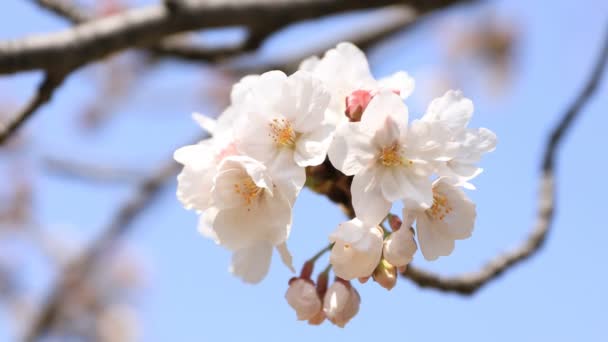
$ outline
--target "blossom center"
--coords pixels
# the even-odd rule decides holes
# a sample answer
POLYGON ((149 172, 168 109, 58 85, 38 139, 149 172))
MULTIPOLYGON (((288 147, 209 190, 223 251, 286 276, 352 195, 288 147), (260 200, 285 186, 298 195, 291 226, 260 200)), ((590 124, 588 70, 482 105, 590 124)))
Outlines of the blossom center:
POLYGON ((234 184, 234 191, 242 197, 247 205, 250 205, 253 201, 255 199, 263 192, 263 188, 259 187, 255 184, 251 178, 245 178, 242 182, 234 184))
POLYGON ((448 200, 446 196, 438 193, 433 193, 433 204, 430 208, 426 210, 427 215, 436 220, 442 220, 454 210, 450 205, 448 200))
POLYGON ((379 159, 382 165, 389 167, 397 166, 403 164, 404 159, 401 155, 399 145, 396 143, 389 146, 382 147, 380 154, 379 159))
POLYGON ((292 127, 290 122, 283 118, 275 118, 269 123, 270 129, 270 136, 276 144, 282 147, 294 148, 296 139, 296 134, 292 127))

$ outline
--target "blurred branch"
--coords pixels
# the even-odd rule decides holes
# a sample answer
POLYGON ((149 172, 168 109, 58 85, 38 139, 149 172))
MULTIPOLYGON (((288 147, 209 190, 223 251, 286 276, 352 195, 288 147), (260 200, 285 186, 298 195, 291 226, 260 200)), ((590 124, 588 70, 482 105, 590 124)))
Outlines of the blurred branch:
MULTIPOLYGON (((257 34, 249 34, 245 41, 234 46, 213 48, 185 42, 179 42, 171 37, 165 39, 149 48, 148 51, 155 55, 172 57, 187 60, 214 62, 257 48, 261 43, 272 31, 268 31, 262 38, 257 34)), ((79 24, 95 19, 92 15, 88 14, 86 10, 64 0, 30 0, 45 9, 69 21, 74 24, 79 24)), ((166 2, 166 6, 172 6, 177 5, 170 2, 166 2)))
POLYGON ((582 109, 596 91, 608 61, 608 29, 603 45, 595 66, 585 87, 568 109, 548 139, 541 169, 540 189, 538 201, 538 207, 537 222, 529 236, 519 247, 508 253, 499 256, 488 263, 478 271, 458 276, 446 277, 413 267, 409 267, 402 275, 408 278, 421 287, 427 287, 449 292, 454 292, 465 295, 470 295, 474 293, 484 285, 497 278, 505 271, 515 265, 529 258, 540 250, 552 225, 555 211, 555 188, 554 179, 555 159, 557 155, 559 145, 576 118, 580 115, 582 109))
POLYGON ((142 172, 134 170, 112 166, 102 165, 96 165, 80 161, 68 160, 50 157, 46 157, 42 159, 43 165, 50 171, 60 175, 78 178, 90 181, 109 182, 132 182, 139 179, 142 179, 142 172))
POLYGON ((0 133, 0 145, 4 143, 13 133, 17 131, 26 120, 38 109, 46 103, 50 101, 55 91, 63 82, 67 75, 67 73, 59 72, 47 72, 36 93, 34 96, 23 110, 15 115, 8 123, 2 125, 0 133))
POLYGON ((170 11, 163 3, 129 10, 110 16, 89 21, 63 31, 38 35, 10 41, 0 42, 0 73, 13 73, 21 71, 40 69, 51 70, 58 68, 69 70, 94 61, 128 48, 149 46, 173 34, 205 28, 232 26, 242 26, 262 29, 267 26, 275 29, 292 23, 325 15, 354 10, 374 8, 395 4, 408 5, 421 13, 472 0, 379 0, 372 2, 368 1, 326 0, 229 0, 209 2, 192 0, 180 2, 179 11, 170 11))
POLYGON ((60 316, 59 313, 65 300, 70 296, 70 290, 77 287, 79 283, 88 277, 95 269, 104 252, 110 250, 113 244, 119 237, 127 232, 143 209, 147 208, 160 193, 164 184, 178 172, 180 166, 172 160, 160 168, 152 175, 140 183, 132 197, 119 210, 102 233, 84 252, 69 263, 66 267, 56 286, 49 296, 25 337, 25 341, 36 341, 39 337, 43 336, 54 323, 55 319, 60 316))

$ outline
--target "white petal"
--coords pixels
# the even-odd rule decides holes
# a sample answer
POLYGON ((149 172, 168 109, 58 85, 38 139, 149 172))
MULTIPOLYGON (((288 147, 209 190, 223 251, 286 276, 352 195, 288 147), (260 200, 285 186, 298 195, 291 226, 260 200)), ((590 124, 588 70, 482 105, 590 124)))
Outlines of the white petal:
POLYGON ((212 141, 205 140, 193 145, 188 145, 180 148, 175 151, 173 156, 176 161, 183 165, 187 165, 194 170, 199 170, 208 168, 215 163, 215 152, 212 141))
POLYGON ((215 166, 197 171, 188 166, 185 166, 181 173, 177 177, 178 184, 176 193, 177 197, 186 209, 195 209, 199 211, 202 211, 208 208, 211 204, 211 190, 213 186, 213 181, 216 171, 215 166))
POLYGON ((274 184, 278 189, 288 200, 292 207, 295 202, 296 198, 300 191, 303 187, 306 180, 306 175, 305 168, 298 166, 294 161, 294 154, 292 150, 285 149, 276 154, 275 158, 267 164, 269 172, 272 176, 274 184))
POLYGON ((354 178, 351 186, 352 202, 356 215, 360 220, 371 226, 377 225, 385 218, 389 211, 392 203, 383 196, 381 186, 376 178, 375 168, 368 168, 357 174, 354 178))
POLYGON ((383 250, 383 256, 388 262, 396 267, 401 267, 407 265, 413 258, 413 256, 417 249, 413 234, 410 228, 402 226, 400 229, 390 234, 388 238, 385 240, 383 250))
POLYGON ((258 242, 258 243, 236 251, 233 254, 232 259, 232 263, 230 267, 230 272, 241 279, 245 282, 254 284, 260 282, 265 277, 268 272, 272 255, 272 245, 267 242, 258 242))
POLYGON ((415 87, 415 82, 413 78, 407 73, 403 71, 400 71, 395 73, 390 76, 379 80, 379 84, 382 89, 393 91, 398 91, 399 96, 404 99, 410 96, 413 91, 415 87))
POLYGON ((296 146, 296 150, 294 155, 294 159, 297 164, 302 167, 319 165, 325 160, 332 138, 333 127, 329 125, 321 125, 315 130, 299 137, 296 146))
POLYGON ((410 166, 398 167, 386 167, 381 174, 381 184, 383 196, 389 201, 395 201, 401 199, 406 199, 417 203, 425 207, 430 207, 433 201, 432 184, 427 176, 418 176, 408 169, 410 166))
POLYGON ((396 122, 397 126, 405 128, 408 122, 408 108, 403 102, 400 96, 388 91, 383 91, 373 97, 363 114, 361 121, 362 126, 371 131, 374 132, 378 130, 385 125, 386 118, 391 117, 396 122))
POLYGON ((353 175, 358 173, 364 168, 368 166, 373 159, 376 152, 373 146, 371 145, 372 135, 366 131, 362 130, 362 126, 358 123, 346 123, 338 126, 328 152, 328 155, 332 165, 346 175, 353 175))
POLYGON ((283 244, 279 244, 276 248, 278 252, 283 263, 290 269, 292 273, 296 273, 293 264, 293 258, 288 248, 286 243, 281 243, 283 244))
POLYGON ((217 121, 213 119, 196 112, 192 114, 192 116, 193 120, 203 129, 209 133, 211 136, 215 133, 217 125, 217 121))
POLYGON ((447 256, 454 250, 454 240, 441 232, 445 231, 446 225, 444 222, 431 221, 425 214, 418 216, 417 223, 417 233, 420 249, 425 259, 430 261, 435 260, 440 256, 447 256))
POLYGON ((473 102, 463 96, 462 92, 458 91, 450 90, 443 95, 442 97, 434 99, 430 104, 425 115, 423 116, 422 120, 440 121, 452 130, 455 131, 464 129, 471 119, 474 109, 473 102))
POLYGON ((209 208, 202 213, 199 218, 199 221, 197 229, 200 234, 207 238, 211 239, 217 244, 219 244, 219 240, 213 228, 213 223, 218 212, 217 208, 209 208))

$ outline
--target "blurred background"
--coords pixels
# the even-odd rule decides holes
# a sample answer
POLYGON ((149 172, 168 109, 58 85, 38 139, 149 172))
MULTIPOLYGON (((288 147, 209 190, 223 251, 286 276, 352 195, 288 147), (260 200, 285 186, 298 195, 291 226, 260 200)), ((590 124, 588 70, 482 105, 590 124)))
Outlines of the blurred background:
MULTIPOLYGON (((585 85, 601 48, 608 23, 608 1, 555 1, 478 1, 436 10, 422 17, 403 7, 352 12, 296 23, 269 36, 257 50, 239 57, 208 63, 132 49, 86 66, 69 76, 48 104, 40 109, 0 150, 0 302, 0 341, 18 340, 27 331, 63 276, 63 269, 103 235, 116 214, 137 194, 143 181, 166 171, 175 148, 192 142, 202 133, 190 116, 195 111, 216 117, 227 104, 231 85, 243 75, 276 67, 288 70, 308 55, 317 54, 345 39, 358 43, 361 35, 391 30, 363 43, 374 76, 381 77, 403 69, 416 78, 416 90, 408 100, 412 117, 421 116, 430 100, 450 89, 460 89, 476 103, 472 127, 488 127, 499 136, 498 148, 481 162, 485 172, 474 181, 478 189, 467 194, 477 203, 478 217, 473 237, 457 243, 453 255, 426 263, 418 251, 413 263, 448 276, 476 270, 488 260, 523 241, 535 221, 539 171, 547 134, 585 85)), ((361 311, 343 330, 328 323, 315 327, 299 321, 283 297, 291 274, 275 257, 270 273, 260 285, 246 285, 227 271, 231 254, 198 234, 196 213, 184 210, 175 197, 175 175, 160 179, 160 189, 126 226, 83 281, 71 289, 50 329, 51 340, 150 341, 237 341, 247 339, 270 341, 390 340, 551 341, 605 341, 608 337, 608 279, 604 241, 608 240, 605 217, 607 186, 601 175, 607 168, 605 129, 608 125, 608 82, 603 81, 564 141, 556 166, 556 221, 542 250, 528 261, 513 268, 469 297, 420 288, 403 277, 390 293, 372 282, 355 285, 362 297, 361 311)), ((305 189, 295 205, 293 230, 289 242, 296 268, 327 243, 327 235, 345 218, 340 210, 325 198, 305 189)), ((0 40, 66 29, 73 24, 27 0, 3 0, 0 5, 0 40)), ((28 102, 42 78, 40 71, 0 75, 0 121, 7 122, 28 102)), ((246 32, 239 26, 195 32, 175 39, 208 46, 231 47, 243 40, 246 32)), ((156 2, 141 0, 72 1, 95 18, 156 2)))

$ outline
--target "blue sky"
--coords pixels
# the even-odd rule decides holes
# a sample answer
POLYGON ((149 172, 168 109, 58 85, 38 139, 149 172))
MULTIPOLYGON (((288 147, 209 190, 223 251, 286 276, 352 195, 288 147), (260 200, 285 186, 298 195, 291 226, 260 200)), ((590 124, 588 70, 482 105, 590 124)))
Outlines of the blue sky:
MULTIPOLYGON (((245 285, 227 272, 230 255, 196 233, 196 215, 181 208, 174 195, 175 183, 167 185, 162 197, 139 218, 127 241, 146 263, 147 283, 137 296, 144 341, 233 341, 252 338, 268 341, 299 341, 345 339, 360 341, 372 339, 504 341, 559 340, 603 341, 608 334, 608 302, 605 245, 608 235, 604 219, 607 187, 600 173, 608 168, 601 137, 608 122, 608 83, 604 81, 565 140, 558 161, 557 181, 558 193, 556 222, 544 249, 533 259, 513 269, 469 298, 420 289, 403 278, 390 293, 372 283, 356 285, 362 297, 361 311, 344 330, 327 323, 317 328, 298 322, 283 298, 290 274, 275 257, 269 276, 258 286, 245 285)), ((483 160, 484 173, 474 181, 478 189, 468 194, 477 203, 478 219, 472 238, 457 242, 454 254, 429 264, 417 253, 415 264, 447 275, 474 270, 491 257, 520 243, 534 222, 539 163, 546 135, 583 85, 596 58, 608 21, 608 3, 601 1, 502 1, 483 6, 515 21, 520 32, 514 74, 504 95, 493 99, 479 82, 462 83, 463 92, 474 100, 476 108, 472 126, 488 127, 499 135, 498 149, 483 160)), ((174 148, 190 141, 198 132, 189 115, 193 111, 217 113, 200 89, 215 81, 212 71, 200 66, 166 62, 144 77, 125 103, 117 107, 113 120, 91 136, 83 136, 72 123, 82 100, 96 95, 87 75, 94 72, 90 67, 71 77, 54 98, 25 128, 33 143, 27 157, 33 159, 37 189, 36 208, 41 221, 61 233, 84 241, 95 235, 132 189, 124 184, 106 186, 57 177, 44 172, 35 161, 38 156, 61 155, 148 171, 170 156, 174 148)), ((413 96, 411 113, 420 113, 433 94, 422 90, 430 88, 429 71, 445 62, 440 53, 445 43, 441 36, 447 22, 467 23, 469 7, 448 12, 411 30, 396 35, 368 53, 372 69, 378 77, 403 69, 415 76, 418 90, 413 96)), ((327 242, 327 235, 344 218, 339 210, 317 195, 304 191, 296 204, 293 230, 289 243, 298 266, 327 242)), ((19 0, 4 1, 0 15, 0 39, 59 29, 67 24, 19 0)), ((40 76, 36 72, 0 78, 0 99, 26 100, 40 76)), ((45 274, 33 276, 36 293, 43 294, 53 277, 45 274)), ((280 39, 264 47, 263 54, 290 50, 280 39)), ((7 334, 6 325, 0 322, 0 339, 7 334)), ((292 35, 306 35, 311 30, 300 30, 292 35)))

